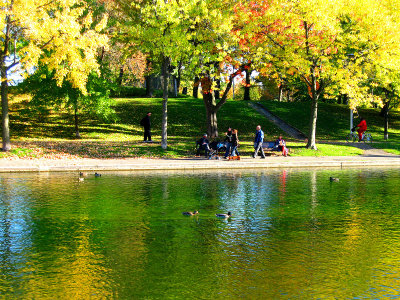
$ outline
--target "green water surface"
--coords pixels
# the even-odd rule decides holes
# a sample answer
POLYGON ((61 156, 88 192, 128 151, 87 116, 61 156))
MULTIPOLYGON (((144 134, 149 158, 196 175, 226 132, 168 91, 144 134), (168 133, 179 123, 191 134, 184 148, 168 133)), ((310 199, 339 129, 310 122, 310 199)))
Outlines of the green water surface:
POLYGON ((82 182, 78 182, 76 173, 16 174, 0 174, 0 299, 221 299, 226 297, 239 299, 399 299, 400 293, 400 169, 372 169, 338 170, 291 170, 242 172, 120 173, 103 173, 100 179, 91 174, 82 182), (214 214, 231 211, 234 216, 229 219, 218 219, 214 214), (201 214, 191 217, 183 216, 182 211, 199 210, 201 214), (339 177, 340 182, 330 182, 329 176, 339 177))

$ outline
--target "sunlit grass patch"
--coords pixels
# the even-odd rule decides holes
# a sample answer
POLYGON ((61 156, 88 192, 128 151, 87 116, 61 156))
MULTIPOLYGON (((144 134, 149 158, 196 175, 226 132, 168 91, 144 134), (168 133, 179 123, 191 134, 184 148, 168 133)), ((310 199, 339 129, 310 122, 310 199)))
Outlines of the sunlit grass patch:
POLYGON ((322 143, 317 143, 317 150, 307 149, 304 143, 288 143, 288 147, 290 150, 290 156, 317 156, 315 157, 323 156, 355 156, 363 154, 363 150, 360 149, 351 145, 328 144, 322 143))
MULTIPOLYGON (((206 130, 206 115, 203 99, 185 98, 171 98, 168 102, 168 151, 161 149, 162 98, 127 98, 115 99, 115 108, 118 119, 112 123, 105 123, 87 116, 81 116, 79 127, 81 139, 75 139, 75 129, 71 115, 66 111, 53 111, 51 107, 43 113, 30 112, 28 95, 15 96, 11 102, 11 132, 13 149, 18 152, 2 153, 2 157, 48 157, 55 156, 65 158, 134 158, 142 157, 161 158, 173 158, 192 157, 195 153, 195 141, 199 139, 206 130), (152 136, 155 143, 143 143, 143 129, 140 125, 140 120, 148 111, 152 112, 152 136)), ((306 156, 349 155, 360 155, 363 151, 350 146, 328 145, 317 143, 318 151, 306 150, 304 142, 292 141, 277 127, 249 106, 248 101, 228 101, 217 114, 220 140, 223 140, 227 128, 231 127, 238 130, 240 143, 239 152, 243 155, 249 155, 254 151, 253 142, 256 125, 261 125, 265 135, 265 141, 274 141, 281 132, 292 150, 291 155, 306 156)), ((348 108, 340 106, 334 114, 335 105, 325 105, 321 104, 319 117, 323 124, 319 124, 317 130, 319 141, 344 138, 348 132, 346 123, 348 119, 348 108)), ((277 110, 289 123, 293 122, 300 130, 308 125, 309 103, 273 103, 271 107, 277 110)), ((375 126, 376 121, 371 117, 370 126, 377 147, 386 147, 392 151, 399 151, 395 142, 389 145, 381 144, 375 126)), ((396 141, 400 133, 396 132, 390 136, 396 141)))
POLYGON ((33 157, 37 156, 35 155, 33 150, 28 148, 15 148, 8 152, 10 153, 0 152, 0 158, 13 157, 21 158, 28 157, 33 157))

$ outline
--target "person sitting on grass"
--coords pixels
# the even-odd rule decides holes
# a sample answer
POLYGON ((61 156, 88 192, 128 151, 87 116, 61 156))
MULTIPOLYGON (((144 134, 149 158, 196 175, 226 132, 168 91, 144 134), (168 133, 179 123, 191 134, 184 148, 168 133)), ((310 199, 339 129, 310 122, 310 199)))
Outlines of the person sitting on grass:
POLYGON ((287 156, 288 152, 288 148, 287 150, 286 145, 285 139, 284 141, 282 135, 279 135, 279 137, 276 141, 275 144, 278 149, 278 151, 281 151, 283 156, 287 156))
POLYGON ((209 144, 209 140, 207 138, 207 134, 204 134, 202 138, 196 142, 197 146, 198 146, 196 154, 196 156, 200 156, 200 151, 203 150, 205 151, 205 157, 208 157, 210 149, 209 144))

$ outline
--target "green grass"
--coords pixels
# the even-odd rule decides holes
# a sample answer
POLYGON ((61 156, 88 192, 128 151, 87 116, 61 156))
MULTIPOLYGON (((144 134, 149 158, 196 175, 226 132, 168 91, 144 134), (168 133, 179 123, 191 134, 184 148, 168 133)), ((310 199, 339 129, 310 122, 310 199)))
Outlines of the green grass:
MULTIPOLYGON (((326 141, 344 141, 349 132, 350 112, 348 106, 335 104, 319 103, 317 127, 317 139, 319 142, 326 141)), ((380 109, 359 109, 359 113, 367 120, 368 127, 368 131, 372 134, 374 142, 371 146, 396 154, 400 154, 400 112, 395 110, 390 112, 389 125, 389 141, 384 141, 383 131, 384 119, 379 115, 380 109)), ((310 103, 298 102, 294 103, 270 101, 259 102, 269 109, 275 114, 307 135, 309 130, 310 103)), ((354 119, 355 125, 358 119, 354 119)))
MULTIPOLYGON (((163 151, 160 146, 161 134, 162 98, 123 98, 115 99, 115 106, 117 121, 111 124, 102 123, 88 116, 81 116, 80 127, 81 139, 74 139, 74 129, 72 116, 66 111, 52 111, 50 107, 44 111, 38 112, 29 108, 29 97, 23 95, 12 98, 10 108, 10 119, 13 150, 9 153, 2 153, 0 157, 54 157, 66 159, 79 157, 98 158, 160 157, 169 158, 190 157, 194 155, 195 142, 206 130, 206 116, 203 100, 189 97, 168 99, 168 151, 163 151), (139 123, 141 119, 148 111, 152 111, 152 130, 153 138, 157 143, 143 143, 143 130, 139 123)), ((217 114, 221 140, 228 127, 236 128, 239 132, 241 155, 247 155, 253 152, 253 142, 255 127, 261 125, 265 133, 265 140, 275 140, 281 131, 264 117, 250 107, 247 101, 228 101, 217 114)), ((348 107, 321 103, 320 107, 317 137, 319 141, 340 140, 348 133, 348 107)), ((262 102, 273 112, 304 132, 308 133, 309 103, 294 103, 262 102)), ((304 143, 286 137, 293 156, 317 156, 360 155, 362 151, 350 145, 330 145, 319 142, 317 151, 305 149, 304 143)), ((365 115, 377 145, 399 151, 396 141, 391 144, 383 143, 377 139, 379 128, 379 120, 375 116, 378 110, 366 110, 365 115)), ((400 117, 392 121, 398 128, 400 117)))
POLYGON ((290 143, 290 155, 295 156, 313 156, 317 157, 324 156, 354 156, 363 154, 363 150, 362 150, 351 145, 332 144, 322 143, 317 144, 318 150, 305 149, 304 143, 292 142, 294 143, 290 143))
MULTIPOLYGON (((17 157, 27 157, 20 151, 29 151, 37 157, 50 156, 56 153, 62 157, 118 158, 123 157, 161 157, 172 158, 193 156, 196 142, 206 130, 206 118, 204 105, 202 99, 186 98, 169 99, 168 106, 168 151, 162 150, 159 143, 148 144, 143 142, 143 130, 140 124, 140 120, 148 111, 152 111, 152 130, 153 140, 160 142, 161 136, 162 99, 158 98, 125 98, 115 99, 115 105, 118 121, 112 124, 105 124, 86 117, 81 119, 80 131, 81 139, 74 139, 74 129, 72 117, 65 111, 49 111, 39 113, 29 109, 29 97, 19 96, 13 99, 10 106, 11 118, 11 130, 13 149, 19 148, 18 152, 12 151, 6 155, 17 157)), ((232 101, 225 104, 218 114, 218 122, 221 138, 229 126, 238 129, 241 142, 241 153, 248 153, 252 152, 252 144, 255 128, 260 123, 268 138, 274 139, 279 134, 279 130, 264 117, 253 110, 245 101, 232 101)))

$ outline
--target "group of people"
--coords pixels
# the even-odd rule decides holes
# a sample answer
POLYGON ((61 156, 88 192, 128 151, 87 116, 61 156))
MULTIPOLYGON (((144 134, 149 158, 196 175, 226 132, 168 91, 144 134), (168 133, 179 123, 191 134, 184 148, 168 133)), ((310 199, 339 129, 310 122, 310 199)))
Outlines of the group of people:
MULTIPOLYGON (((224 158, 239 156, 238 147, 239 146, 238 131, 237 129, 228 128, 224 141, 224 145, 226 149, 224 156, 224 158)), ((255 153, 251 156, 255 159, 260 151, 261 158, 265 158, 265 154, 263 148, 264 137, 264 133, 261 129, 261 125, 257 125, 256 130, 254 144, 255 153)), ((144 118, 140 121, 140 125, 144 127, 144 142, 152 142, 151 137, 151 121, 150 123, 151 112, 148 112, 144 118)), ((203 136, 197 143, 198 146, 196 155, 200 155, 200 151, 204 150, 206 158, 209 156, 210 150, 210 143, 206 133, 203 136)), ((363 138, 363 133, 367 130, 367 126, 366 122, 364 118, 360 118, 360 123, 351 130, 354 131, 358 127, 357 131, 360 142, 363 138)), ((286 147, 286 143, 283 139, 281 134, 278 139, 275 141, 275 145, 278 151, 281 151, 284 156, 287 156, 288 150, 286 147)))
MULTIPOLYGON (((229 157, 239 157, 240 155, 238 151, 239 142, 238 133, 237 129, 228 128, 224 141, 225 151, 224 158, 226 159, 229 157)), ((251 156, 255 159, 260 151, 261 158, 265 158, 265 154, 263 148, 264 137, 264 133, 261 129, 260 124, 256 128, 254 144, 255 153, 251 156)), ((204 134, 202 138, 197 141, 197 150, 196 155, 200 155, 200 151, 204 150, 205 156, 208 157, 210 152, 210 143, 207 134, 204 134)), ((286 142, 283 139, 281 134, 275 143, 277 150, 282 152, 285 157, 287 154, 286 142)))
MULTIPOLYGON (((254 143, 254 147, 255 151, 252 157, 255 158, 257 157, 259 152, 261 152, 261 158, 264 159, 265 158, 265 154, 263 149, 264 137, 264 133, 261 129, 261 128, 260 124, 256 127, 256 131, 254 143)), ((286 146, 286 143, 281 134, 279 137, 275 142, 275 146, 276 150, 282 152, 282 155, 287 156, 288 152, 288 150, 286 146)))
POLYGON ((224 158, 228 158, 228 156, 239 156, 238 147, 239 144, 238 133, 237 129, 228 128, 224 142, 225 144, 226 150, 224 156, 224 158))
MULTIPOLYGON (((226 149, 225 151, 224 158, 226 159, 229 157, 239 156, 238 147, 239 143, 238 134, 238 130, 236 129, 228 128, 223 144, 226 149)), ((205 133, 201 139, 196 142, 197 144, 197 150, 196 155, 199 156, 201 151, 204 150, 206 158, 207 156, 208 158, 210 151, 210 142, 209 142, 207 134, 205 133)))

